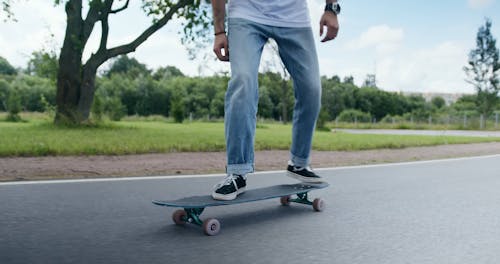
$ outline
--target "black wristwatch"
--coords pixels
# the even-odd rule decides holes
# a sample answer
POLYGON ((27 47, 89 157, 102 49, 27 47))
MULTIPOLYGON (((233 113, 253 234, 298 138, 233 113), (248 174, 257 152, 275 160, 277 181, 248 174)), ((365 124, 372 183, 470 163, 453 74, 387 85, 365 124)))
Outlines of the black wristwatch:
POLYGON ((334 3, 330 3, 326 4, 325 9, 325 11, 329 11, 332 12, 336 15, 338 15, 340 13, 341 9, 340 5, 336 2, 334 3))

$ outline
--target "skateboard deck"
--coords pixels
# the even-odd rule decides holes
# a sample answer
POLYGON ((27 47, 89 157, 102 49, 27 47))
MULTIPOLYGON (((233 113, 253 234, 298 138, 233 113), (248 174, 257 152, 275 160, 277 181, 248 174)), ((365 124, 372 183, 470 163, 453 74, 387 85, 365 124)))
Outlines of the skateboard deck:
POLYGON ((162 206, 183 208, 185 210, 176 210, 172 216, 174 222, 179 225, 190 223, 198 225, 203 227, 205 234, 210 235, 216 235, 220 230, 220 222, 216 219, 208 219, 202 222, 199 217, 206 207, 229 205, 245 203, 276 198, 280 198, 281 204, 286 206, 293 202, 302 204, 311 205, 315 211, 322 211, 325 205, 324 201, 319 198, 312 201, 308 200, 308 192, 314 190, 325 188, 329 186, 329 183, 312 184, 301 183, 297 184, 278 185, 248 190, 245 193, 241 194, 234 200, 229 201, 215 200, 209 195, 187 197, 174 200, 153 200, 152 203, 156 205, 162 206), (296 195, 296 198, 292 198, 292 195, 296 195))

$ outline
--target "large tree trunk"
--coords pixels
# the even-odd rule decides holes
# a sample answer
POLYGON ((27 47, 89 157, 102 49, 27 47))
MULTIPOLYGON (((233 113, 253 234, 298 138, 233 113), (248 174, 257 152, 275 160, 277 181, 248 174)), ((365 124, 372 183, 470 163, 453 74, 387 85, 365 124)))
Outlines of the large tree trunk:
POLYGON ((67 23, 65 37, 59 60, 59 67, 57 79, 57 91, 56 102, 57 108, 56 112, 55 123, 68 123, 72 124, 79 123, 85 119, 78 111, 78 106, 81 94, 82 80, 82 55, 84 46, 83 39, 83 30, 84 22, 81 17, 82 4, 82 0, 71 0, 66 3, 67 23))
POLYGON ((96 77, 97 67, 84 67, 83 71, 83 75, 79 101, 78 104, 78 111, 82 117, 82 121, 88 120, 90 115, 90 111, 92 106, 95 92, 95 83, 96 77))

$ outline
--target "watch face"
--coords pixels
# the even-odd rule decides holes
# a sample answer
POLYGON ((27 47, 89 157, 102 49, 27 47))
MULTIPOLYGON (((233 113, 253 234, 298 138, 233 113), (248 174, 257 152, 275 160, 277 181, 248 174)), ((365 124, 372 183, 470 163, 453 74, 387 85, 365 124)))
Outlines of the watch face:
POLYGON ((341 12, 340 11, 341 9, 339 4, 338 3, 334 3, 333 5, 333 9, 337 14, 341 12))
POLYGON ((341 9, 339 4, 337 3, 330 3, 326 5, 325 10, 326 11, 330 11, 336 14, 339 14, 341 9))

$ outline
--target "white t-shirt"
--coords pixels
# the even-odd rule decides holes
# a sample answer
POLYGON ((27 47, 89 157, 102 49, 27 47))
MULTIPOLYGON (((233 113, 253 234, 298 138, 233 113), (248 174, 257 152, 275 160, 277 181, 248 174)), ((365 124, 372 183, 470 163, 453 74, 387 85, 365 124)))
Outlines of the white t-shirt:
POLYGON ((307 0, 229 0, 228 9, 228 18, 241 18, 250 20, 257 23, 280 27, 310 27, 310 21, 309 12, 307 4, 307 0))

